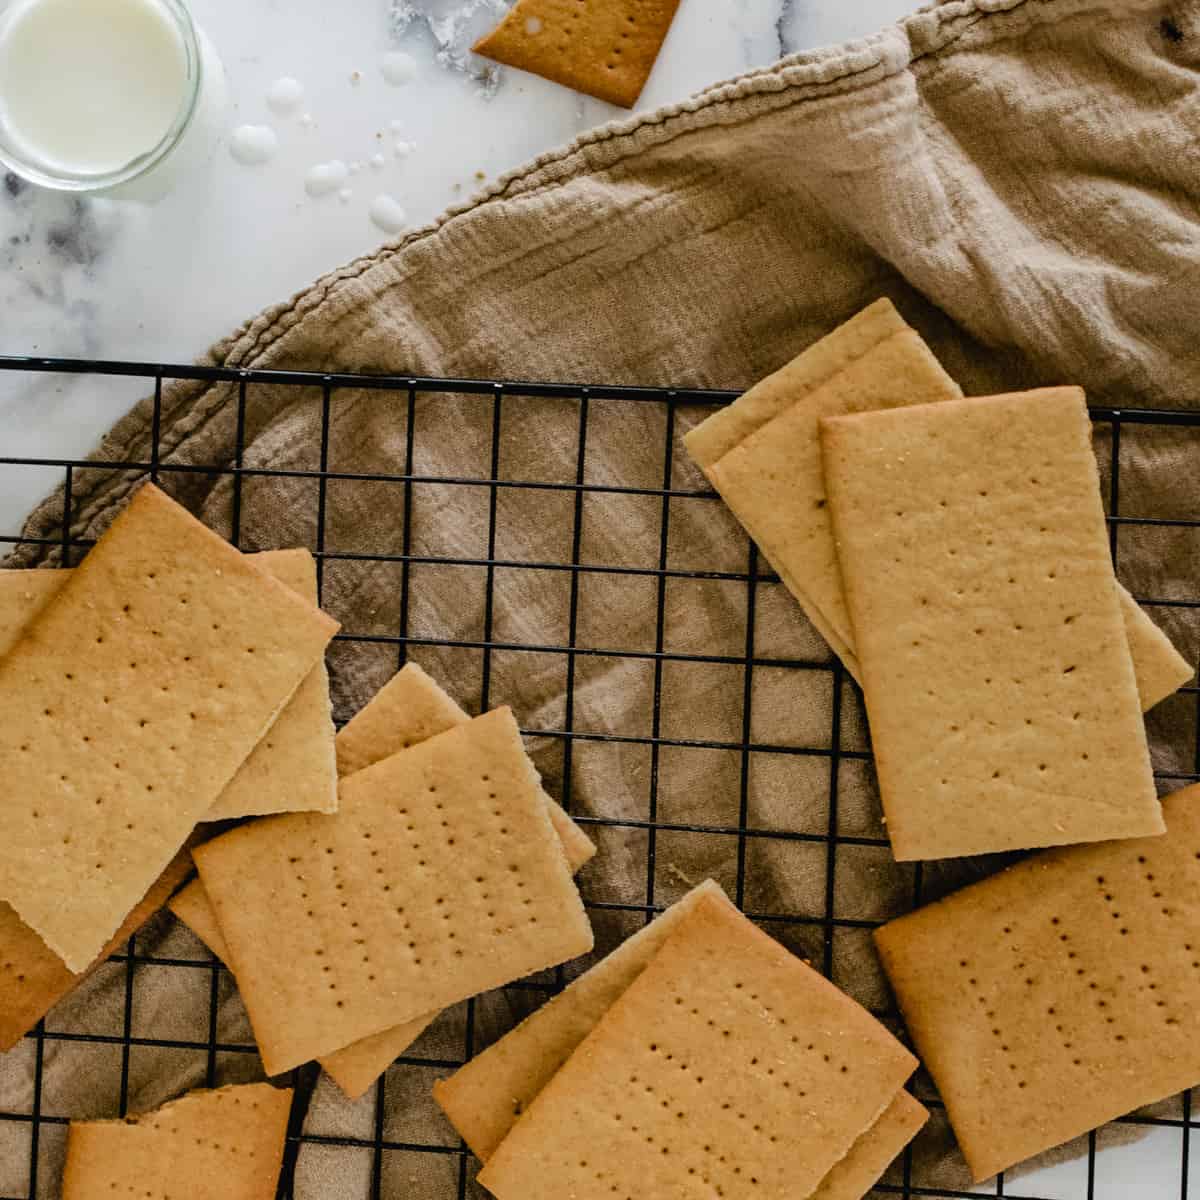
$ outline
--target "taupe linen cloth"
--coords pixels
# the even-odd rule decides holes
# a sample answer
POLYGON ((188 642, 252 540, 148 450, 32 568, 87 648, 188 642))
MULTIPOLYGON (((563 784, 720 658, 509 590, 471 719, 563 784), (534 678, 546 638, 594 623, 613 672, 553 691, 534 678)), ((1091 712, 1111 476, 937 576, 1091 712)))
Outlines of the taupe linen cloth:
MULTIPOLYGON (((953 0, 854 45, 797 56, 646 117, 601 129, 507 177, 481 199, 257 317, 211 351, 205 361, 226 365, 739 388, 752 384, 881 293, 891 296, 971 393, 1052 383, 1083 383, 1097 404, 1191 406, 1200 392, 1200 3, 1123 0, 953 0)), ((630 822, 595 830, 601 853, 581 879, 590 900, 644 903, 652 773, 657 765, 657 820, 676 825, 737 826, 741 756, 737 751, 663 748, 583 740, 574 743, 569 801, 575 812, 630 822)), ((754 829, 881 836, 873 774, 863 759, 840 761, 837 813, 829 813, 830 763, 822 757, 752 754, 747 818, 754 829)), ((668 433, 673 487, 703 490, 677 440, 704 412, 680 407, 669 431, 662 407, 593 401, 587 429, 587 483, 661 488, 668 433)), ((1121 513, 1155 518, 1199 517, 1200 438, 1195 431, 1127 427, 1121 442, 1121 513)), ((504 479, 574 482, 579 432, 575 402, 510 399, 503 403, 498 469, 504 479)), ((754 743, 828 749, 833 729, 831 672, 754 669, 749 726, 754 743)), ((330 409, 328 468, 344 472, 405 472, 407 401, 402 394, 337 390, 330 409)), ((741 742, 743 668, 667 661, 662 668, 661 737, 741 742)), ((664 649, 740 658, 748 645, 745 582, 666 578, 664 649)), ((486 477, 492 453, 491 398, 420 396, 415 407, 414 470, 419 475, 486 477)), ((653 732, 654 661, 580 656, 574 664, 576 730, 649 737, 653 732)), ((821 843, 751 837, 744 843, 746 908, 819 918, 831 862, 821 843)), ((321 394, 255 384, 247 394, 245 466, 289 470, 320 465, 321 394)), ((574 644, 644 653, 655 650, 658 577, 583 573, 574 644)), ((161 411, 163 463, 229 466, 235 456, 236 388, 187 384, 166 389, 161 411)), ((1200 529, 1167 525, 1121 529, 1119 573, 1137 596, 1170 602, 1200 595, 1200 529)), ((583 497, 581 561, 657 569, 661 498, 597 490, 583 497)), ((483 641, 485 567, 413 565, 408 632, 431 641, 483 641)), ((488 554, 488 488, 421 484, 412 489, 411 554, 479 560, 488 554)), ((326 551, 400 554, 404 537, 404 485, 331 480, 326 491, 326 551)), ((495 641, 568 646, 569 573, 501 567, 490 633, 495 641)), ((568 562, 575 522, 573 492, 500 489, 494 551, 503 561, 568 562)), ((41 1112, 54 1116, 112 1116, 122 1070, 122 1048, 49 1040, 41 1112)), ((206 1042, 211 971, 140 966, 136 973, 133 1036, 206 1042)), ((394 636, 400 628, 402 566, 331 557, 325 565, 325 604, 354 636, 394 636)), ((246 549, 316 544, 317 482, 250 475, 243 482, 239 531, 246 549)), ((915 876, 880 847, 840 844, 833 864, 837 917, 867 923, 911 908, 915 876)), ((747 540, 717 500, 683 496, 669 502, 668 568, 745 573, 747 540)), ((492 654, 488 700, 511 703, 527 729, 563 728, 567 655, 505 651, 492 654)), ((664 830, 656 835, 654 901, 669 902, 707 874, 736 887, 738 837, 664 830)), ((427 1097, 436 1066, 393 1068, 383 1098, 383 1136, 396 1144, 457 1144, 427 1097)), ((352 1145, 305 1144, 296 1167, 296 1196, 352 1200, 369 1195, 374 1153, 352 1145)), ((828 652, 779 584, 756 588, 754 653, 827 662, 828 652)), ((134 1046, 128 1064, 132 1108, 147 1108, 205 1079, 205 1051, 134 1046)), ((396 669, 396 645, 342 642, 331 659, 337 711, 345 719, 396 669)), ((381 1156, 382 1195, 438 1199, 457 1195, 458 1159, 393 1150, 381 1156)), ((49 1018, 50 1030, 121 1033, 125 969, 113 964, 49 1018)), ((1196 696, 1170 699, 1149 717, 1156 768, 1185 780, 1196 768, 1196 696)), ((139 478, 133 472, 77 470, 71 528, 78 537, 99 533, 139 478)), ((833 977, 866 1004, 887 1003, 865 929, 838 927, 833 938, 833 977)), ((470 708, 482 703, 482 652, 416 643, 410 651, 470 708)), ((232 533, 233 485, 228 477, 164 473, 163 484, 222 533, 232 533)), ((377 1096, 350 1106, 322 1081, 305 1132, 335 1138, 372 1136, 377 1096)), ((939 1116, 917 1145, 912 1184, 961 1189, 967 1178, 939 1116)), ((115 426, 98 453, 109 460, 148 460, 152 412, 146 402, 115 426)), ((0 1108, 30 1112, 33 1041, 0 1060, 0 1108)), ((519 991, 477 1005, 473 1045, 495 1038, 536 1001, 519 991)), ((0 1123, 0 1194, 23 1195, 27 1130, 0 1123)), ((416 1050, 431 1061, 461 1059, 467 1030, 462 1007, 440 1022, 416 1050)), ((137 939, 140 952, 197 958, 196 943, 164 916, 137 939)), ((227 976, 220 976, 220 1042, 248 1042, 246 1019, 227 976)), ((1196 662, 1200 625, 1185 608, 1149 610, 1196 662)), ((784 942, 821 963, 824 928, 804 921, 769 925, 784 942)), ((539 736, 531 744, 552 793, 563 796, 563 742, 539 736)), ((862 710, 849 687, 841 700, 840 749, 866 749, 862 710)), ((62 1128, 43 1130, 41 1195, 55 1196, 62 1128)), ((596 913, 599 951, 632 930, 636 915, 596 913)), ((63 501, 53 496, 30 517, 29 535, 55 537, 63 501)), ((220 1080, 254 1076, 255 1056, 221 1051, 215 1065, 220 1080)), ((8 565, 54 564, 57 549, 25 545, 8 565)), ((926 898, 972 868, 926 870, 926 898)), ((1098 451, 1109 462, 1109 432, 1098 428, 1098 451)))

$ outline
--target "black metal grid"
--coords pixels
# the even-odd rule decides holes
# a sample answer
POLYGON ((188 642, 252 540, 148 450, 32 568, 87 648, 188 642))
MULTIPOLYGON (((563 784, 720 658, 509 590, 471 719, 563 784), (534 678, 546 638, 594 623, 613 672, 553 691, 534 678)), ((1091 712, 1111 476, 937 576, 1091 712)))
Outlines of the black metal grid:
MULTIPOLYGON (((171 471, 233 476, 232 541, 240 544, 243 480, 256 475, 285 475, 317 481, 316 552, 320 580, 330 561, 376 557, 326 550, 325 523, 328 484, 336 480, 385 480, 403 486, 404 526, 402 553, 377 557, 401 566, 400 627, 392 638, 341 635, 344 640, 392 643, 401 666, 411 645, 454 645, 483 653, 480 709, 504 699, 492 694, 492 653, 519 649, 564 654, 568 662, 564 728, 525 732, 563 740, 563 805, 571 812, 571 758, 581 738, 648 745, 651 765, 648 820, 580 816, 585 827, 635 827, 646 831, 646 886, 642 904, 585 900, 591 910, 623 912, 648 920, 663 908, 656 900, 657 835, 665 831, 737 838, 735 901, 745 908, 748 843, 759 838, 806 841, 825 847, 826 868, 823 911, 800 915, 752 910, 748 915, 769 929, 784 921, 820 930, 822 951, 815 964, 830 975, 837 929, 869 929, 876 923, 836 916, 838 848, 849 845, 887 847, 884 839, 843 835, 838 826, 839 770, 848 759, 869 760, 869 753, 843 747, 843 694, 856 686, 838 663, 758 657, 755 652, 755 601, 762 589, 781 587, 778 577, 760 569, 757 549, 747 542, 744 572, 676 570, 669 566, 668 546, 673 500, 717 497, 711 491, 673 486, 679 454, 677 416, 682 406, 719 407, 737 396, 728 392, 264 371, 22 358, 0 358, 4 373, 127 376, 153 387, 153 449, 147 462, 0 457, 0 470, 48 466, 62 471, 66 506, 59 535, 37 541, 61 547, 64 566, 76 562, 89 543, 71 538, 73 481, 79 470, 143 471, 153 480, 171 471), (262 385, 320 388, 323 421, 317 469, 279 472, 243 466, 248 389, 262 385), (589 406, 599 400, 663 406, 666 420, 660 486, 654 488, 587 483, 589 406), (741 740, 733 743, 677 740, 662 736, 663 664, 681 660, 736 666, 744 672, 741 740), (236 450, 232 464, 216 467, 163 462, 159 439, 164 381, 196 380, 234 384, 237 396, 236 450), (450 393, 473 394, 492 406, 491 462, 489 475, 445 477, 414 474, 414 410, 419 396, 450 393), (729 749, 741 755, 739 815, 737 827, 660 821, 658 802, 659 757, 665 746, 729 749), (832 676, 832 723, 828 750, 757 744, 751 740, 752 683, 755 670, 767 667, 826 672, 832 676), (825 833, 750 828, 748 820, 750 758, 763 752, 815 755, 829 760, 829 821, 825 833), (350 474, 329 470, 330 406, 339 389, 378 391, 407 410, 405 471, 400 475, 350 474), (500 478, 501 417, 504 407, 539 398, 561 398, 578 406, 578 434, 573 483, 500 478), (653 662, 653 726, 647 738, 575 730, 575 663, 584 656, 635 657, 653 662), (747 621, 743 656, 679 654, 665 649, 666 582, 673 578, 719 580, 746 587, 747 621), (592 573, 651 577, 657 581, 657 627, 654 650, 625 653, 577 643, 580 589, 592 573), (570 573, 569 634, 566 645, 531 645, 493 640, 492 603, 496 570, 513 568, 570 573), (409 634, 412 565, 434 563, 486 569, 484 637, 476 642, 423 638, 409 634), (612 567, 580 561, 585 495, 598 491, 654 497, 660 506, 660 549, 656 567, 612 567), (414 490, 426 484, 486 486, 489 495, 487 556, 480 558, 442 558, 412 554, 409 538, 414 490), (512 562, 496 557, 498 496, 503 488, 536 488, 569 491, 574 501, 571 558, 562 561, 512 562)), ((33 1044, 34 1096, 29 1113, 0 1111, 0 1128, 15 1122, 31 1131, 27 1192, 0 1200, 24 1200, 47 1193, 47 1180, 39 1178, 39 1139, 45 1127, 66 1124, 68 1117, 42 1115, 44 1047, 55 1040, 112 1045, 120 1050, 119 1112, 128 1110, 131 1051, 136 1047, 198 1051, 207 1055, 206 1085, 218 1083, 220 1056, 254 1054, 254 1047, 220 1041, 217 1016, 224 969, 215 959, 165 958, 139 952, 136 935, 111 961, 124 969, 125 1012, 120 1034, 49 1032, 41 1022, 25 1039, 33 1044), (207 973, 209 982, 207 1038, 199 1041, 134 1037, 133 1016, 139 971, 149 966, 207 973)), ((384 1134, 385 1091, 392 1073, 377 1084, 372 1137, 315 1136, 302 1128, 316 1073, 307 1067, 295 1073, 297 1093, 278 1196, 290 1199, 298 1155, 304 1146, 321 1145, 369 1152, 371 1161, 367 1194, 375 1200, 391 1194, 384 1183, 384 1157, 396 1152, 445 1156, 456 1163, 457 1197, 468 1195, 473 1163, 464 1145, 389 1140, 384 1134)), ((1134 426, 1200 430, 1200 413, 1094 407, 1093 420, 1111 432, 1108 499, 1114 561, 1123 526, 1200 527, 1200 518, 1127 517, 1121 514, 1122 431, 1134 426)), ((1124 1123, 1179 1131, 1179 1191, 1145 1193, 1145 1200, 1191 1193, 1190 1140, 1195 1128, 1190 1091, 1182 1097, 1177 1116, 1130 1116, 1124 1123)), ((1020 1195, 1030 1200, 1093 1200, 1099 1192, 1095 1133, 1086 1162, 1086 1182, 1071 1190, 1037 1197, 1027 1183, 1008 1191, 1003 1175, 994 1184, 994 1195, 1020 1195)), ((880 1184, 879 1192, 904 1197, 966 1197, 979 1193, 924 1186, 914 1175, 911 1152, 904 1159, 897 1182, 880 1184)), ((460 1058, 401 1057, 396 1067, 453 1068, 476 1050, 473 1002, 469 1003, 460 1058)), ((1191 770, 1158 774, 1167 791, 1200 780, 1200 687, 1183 689, 1199 715, 1191 770)), ((1200 609, 1200 598, 1137 597, 1151 608, 1200 609)), ((564 984, 561 967, 553 982, 514 985, 549 994, 564 984)), ((925 885, 919 864, 913 875, 913 906, 922 903, 925 885)), ((940 1102, 924 1088, 920 1097, 935 1110, 940 1102)), ((7 534, 0 542, 12 547, 23 539, 7 534)))

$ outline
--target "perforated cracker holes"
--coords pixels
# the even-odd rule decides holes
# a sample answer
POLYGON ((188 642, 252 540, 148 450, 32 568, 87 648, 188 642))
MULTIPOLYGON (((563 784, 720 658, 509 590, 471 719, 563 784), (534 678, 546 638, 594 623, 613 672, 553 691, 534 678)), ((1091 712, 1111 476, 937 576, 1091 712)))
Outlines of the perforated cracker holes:
POLYGON ((231 1195, 243 1200, 274 1200, 281 1162, 292 1092, 260 1084, 190 1094, 146 1116, 106 1122, 73 1122, 69 1131, 62 1200, 96 1200, 97 1196, 136 1197, 140 1200, 227 1200, 231 1195))
POLYGON ((685 1195, 702 1185, 714 1196, 779 1198, 810 1195, 896 1096, 916 1061, 869 1015, 727 906, 706 896, 539 1095, 489 1160, 479 1181, 502 1200, 537 1200, 582 1193, 598 1184, 613 1196, 685 1195))
POLYGON ((231 959, 267 1068, 272 1075, 409 1021, 423 1019, 440 1007, 583 953, 591 947, 591 933, 539 785, 510 712, 500 709, 343 779, 338 815, 275 818, 237 830, 195 851, 200 872, 226 940, 231 959))
POLYGON ((884 963, 915 1041, 941 1092, 962 1147, 980 1179, 1112 1119, 1200 1082, 1200 1051, 1188 1026, 1200 995, 1200 808, 1200 789, 1193 788, 1165 800, 1166 836, 1047 853, 883 929, 877 937, 884 963), (1066 1087, 1072 1103, 1060 1103, 1066 1087))

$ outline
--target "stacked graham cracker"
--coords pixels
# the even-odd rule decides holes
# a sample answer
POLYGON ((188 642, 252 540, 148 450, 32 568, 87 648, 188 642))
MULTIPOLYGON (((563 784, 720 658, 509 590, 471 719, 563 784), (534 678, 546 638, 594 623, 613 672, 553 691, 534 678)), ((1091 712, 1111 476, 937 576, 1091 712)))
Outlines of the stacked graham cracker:
POLYGON ((928 1113, 902 1089, 917 1062, 875 1019, 741 916, 711 881, 694 890, 489 1049, 435 1087, 435 1098, 484 1166, 479 1181, 501 1200, 516 1198, 695 1194, 860 1200, 924 1123, 928 1113))
POLYGON ((588 951, 592 935, 570 875, 593 856, 596 847, 543 791, 507 708, 471 720, 418 666, 409 663, 335 738, 341 805, 336 816, 297 814, 247 825, 193 850, 201 876, 173 898, 169 906, 235 973, 268 1072, 275 1075, 316 1057, 348 1096, 359 1097, 448 1005, 588 951))
POLYGON ((280 805, 327 806, 334 802, 332 732, 322 654, 337 626, 303 594, 312 560, 285 554, 256 562, 226 544, 152 485, 138 493, 75 572, 0 575, 0 694, 6 699, 0 746, 8 781, 5 840, 0 848, 0 924, 11 947, 4 984, 22 994, 5 1012, 3 1041, 10 1044, 181 880, 181 853, 199 821, 280 805))
POLYGON ((1062 846, 879 931, 877 945, 914 1040, 941 1093, 969 1164, 980 1180, 1128 1111, 1200 1082, 1200 1059, 1185 1045, 1200 972, 1200 931, 1190 898, 1200 880, 1200 836, 1192 789, 1159 804, 1141 714, 1187 682, 1194 672, 1115 580, 1085 398, 1077 388, 968 399, 887 301, 876 304, 689 434, 689 450, 863 689, 889 836, 900 861, 1062 846))
POLYGON ((1084 394, 1072 387, 968 400, 887 301, 876 304, 687 435, 687 447, 864 690, 890 838, 898 860, 932 859, 1162 833, 1141 713, 1189 680, 1193 671, 1115 580, 1084 394))

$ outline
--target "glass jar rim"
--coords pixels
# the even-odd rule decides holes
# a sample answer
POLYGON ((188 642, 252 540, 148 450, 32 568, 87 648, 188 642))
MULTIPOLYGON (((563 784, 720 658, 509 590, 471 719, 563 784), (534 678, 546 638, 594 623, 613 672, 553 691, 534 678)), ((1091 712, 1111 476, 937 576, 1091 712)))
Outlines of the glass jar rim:
POLYGON ((111 172, 76 174, 48 170, 43 163, 34 162, 17 152, 5 139, 0 128, 0 164, 28 182, 51 189, 77 193, 100 192, 143 177, 167 157, 181 141, 194 120, 203 90, 205 68, 198 30, 183 0, 151 0, 171 18, 180 37, 185 55, 186 79, 185 92, 178 111, 160 140, 153 148, 111 172))

